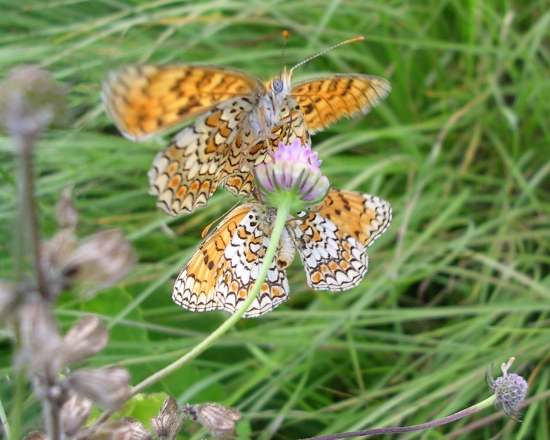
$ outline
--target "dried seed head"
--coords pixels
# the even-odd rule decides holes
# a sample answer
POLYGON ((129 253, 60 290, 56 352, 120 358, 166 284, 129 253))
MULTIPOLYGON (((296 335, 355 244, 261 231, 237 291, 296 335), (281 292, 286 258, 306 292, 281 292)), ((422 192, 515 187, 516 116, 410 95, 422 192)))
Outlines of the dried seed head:
POLYGON ((89 315, 82 318, 72 326, 63 339, 61 353, 62 361, 62 365, 65 366, 84 360, 100 352, 106 345, 109 338, 109 334, 107 328, 101 322, 98 316, 89 315))
POLYGON ((145 427, 141 422, 133 418, 129 417, 121 417, 120 421, 127 424, 130 428, 132 432, 131 440, 153 440, 153 436, 145 427))
POLYGON ((48 274, 49 280, 48 292, 50 296, 48 299, 52 301, 56 299, 62 291, 67 289, 72 285, 72 281, 62 277, 59 272, 59 265, 73 250, 75 243, 74 231, 68 229, 64 229, 55 234, 50 240, 44 241, 41 245, 41 262, 44 273, 48 274))
POLYGON ((235 425, 242 417, 239 411, 234 408, 227 408, 217 403, 205 403, 207 404, 192 405, 188 405, 186 409, 192 418, 202 424, 213 437, 218 440, 227 440, 232 437, 236 436, 235 425))
POLYGON ((172 396, 168 396, 163 403, 162 407, 157 416, 151 420, 151 425, 156 435, 161 439, 170 439, 175 438, 175 436, 181 427, 181 423, 183 422, 183 417, 178 418, 178 405, 176 401, 172 396))
POLYGON ((85 294, 88 296, 114 284, 127 276, 135 265, 136 257, 132 247, 124 238, 122 232, 118 230, 111 230, 94 235, 83 242, 61 262, 61 272, 63 277, 75 282, 81 282, 85 284, 85 294))
POLYGON ((493 380, 492 375, 492 365, 490 374, 488 369, 486 375, 486 381, 493 391, 496 397, 494 405, 497 410, 503 410, 506 415, 516 421, 520 421, 521 414, 514 409, 525 399, 528 387, 527 381, 517 374, 508 374, 508 371, 515 358, 512 357, 508 362, 501 365, 503 376, 493 380))
POLYGON ((35 431, 28 434, 23 440, 48 440, 48 437, 46 433, 44 432, 35 431))
POLYGON ((91 400, 77 396, 76 394, 71 392, 67 401, 62 405, 60 414, 63 430, 68 437, 72 437, 77 433, 87 420, 89 418, 93 404, 91 400))
POLYGON ((74 248, 76 240, 73 230, 64 229, 55 234, 52 238, 43 242, 41 248, 42 252, 42 256, 44 260, 43 264, 45 269, 50 272, 59 266, 63 260, 65 260, 70 254, 74 248))
POLYGON ((16 370, 26 367, 27 373, 34 374, 38 372, 45 373, 49 382, 54 383, 60 370, 59 353, 61 346, 61 336, 54 318, 48 303, 37 296, 31 298, 20 306, 18 310, 18 326, 20 341, 20 348, 14 358, 14 366, 16 370))
POLYGON ((11 316, 15 310, 17 303, 17 293, 14 287, 0 280, 0 323, 7 317, 11 316))
POLYGON ((93 434, 85 436, 84 439, 87 440, 133 440, 133 430, 131 426, 125 422, 121 420, 117 420, 117 421, 101 424, 93 434))
POLYGON ((72 196, 72 186, 64 188, 56 205, 56 219, 59 227, 63 229, 66 228, 73 230, 76 228, 78 221, 78 213, 73 201, 72 196))
POLYGON ((97 430, 91 435, 86 436, 84 440, 153 440, 153 436, 138 420, 128 417, 122 417, 121 419, 113 422, 105 423, 99 426, 97 430))
POLYGON ((64 116, 65 104, 65 92, 53 82, 50 74, 33 66, 22 66, 12 70, 11 74, 0 87, 0 118, 7 132, 14 137, 36 137, 53 122, 59 124, 64 116))
POLYGON ((126 400, 130 393, 130 378, 129 374, 125 369, 119 368, 110 368, 92 369, 82 368, 71 373, 68 378, 69 383, 76 393, 95 402, 100 406, 107 409, 114 410, 118 409, 126 400))

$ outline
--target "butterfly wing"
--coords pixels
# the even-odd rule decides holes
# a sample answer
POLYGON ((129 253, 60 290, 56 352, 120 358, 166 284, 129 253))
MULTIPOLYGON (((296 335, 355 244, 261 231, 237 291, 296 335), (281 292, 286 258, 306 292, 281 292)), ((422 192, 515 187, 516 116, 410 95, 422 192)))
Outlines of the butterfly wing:
POLYGON ((238 96, 252 96, 265 91, 263 84, 257 79, 237 70, 212 66, 196 66, 181 64, 163 66, 145 65, 130 65, 109 73, 102 86, 102 99, 108 113, 124 136, 132 140, 142 140, 158 132, 179 124, 184 121, 203 113, 219 103, 238 96))
MULTIPOLYGON (((248 295, 256 280, 270 239, 274 209, 255 203, 249 203, 234 209, 206 239, 177 278, 173 293, 173 300, 179 305, 192 311, 201 311, 221 309, 234 313, 248 295)), ((289 288, 285 270, 294 258, 294 246, 286 231, 280 242, 276 257, 271 265, 266 279, 257 297, 243 317, 254 317, 264 314, 288 299, 289 288)))
POLYGON ((355 192, 331 189, 325 201, 302 218, 289 221, 287 228, 296 244, 306 272, 308 283, 313 289, 338 291, 348 289, 358 284, 366 273, 368 266, 368 260, 365 250, 387 227, 391 219, 391 209, 388 203, 377 197, 355 192))
MULTIPOLYGON (((218 280, 216 289, 219 308, 234 313, 248 296, 253 287, 264 260, 264 256, 270 241, 270 235, 262 234, 258 237, 251 234, 244 245, 238 239, 233 241, 224 255, 218 273, 218 280)), ((289 287, 286 275, 286 269, 294 259, 295 248, 286 231, 285 231, 274 259, 269 269, 266 279, 262 285, 259 293, 243 317, 256 317, 264 314, 272 310, 282 303, 288 300, 289 294, 289 287)), ((244 228, 236 234, 247 229, 244 228)))
POLYGON ((367 258, 362 245, 355 239, 337 227, 330 221, 315 213, 311 213, 301 220, 295 219, 290 221, 287 227, 296 245, 306 272, 307 279, 309 286, 317 290, 330 290, 334 291, 343 290, 353 287, 360 281, 367 271, 367 258))
POLYGON ((387 201, 372 195, 353 191, 331 188, 326 199, 318 206, 311 209, 316 212, 356 239, 362 246, 368 247, 389 227, 392 217, 391 205, 387 201))
POLYGON ((193 255, 176 280, 173 291, 173 299, 175 303, 191 311, 207 311, 217 309, 217 302, 215 292, 216 281, 215 274, 225 250, 231 241, 238 228, 250 209, 250 206, 245 204, 231 211, 205 240, 193 255))
POLYGON ((334 223, 337 227, 356 239, 362 246, 367 247, 371 245, 388 227, 392 218, 392 212, 391 205, 386 201, 378 197, 369 194, 352 191, 336 189, 332 188, 329 192, 327 197, 323 203, 317 207, 311 208, 318 213, 318 214, 334 223))
POLYGON ((357 75, 335 75, 315 80, 298 83, 292 89, 292 97, 298 102, 304 113, 307 126, 311 134, 323 129, 344 116, 349 118, 361 113, 366 114, 390 93, 391 87, 388 81, 377 76, 355 74, 357 75))
POLYGON ((157 206, 170 215, 176 216, 182 212, 191 213, 196 207, 206 205, 209 198, 223 179, 241 168, 243 149, 247 144, 252 158, 261 151, 256 148, 259 138, 254 146, 249 146, 255 142, 251 137, 251 132, 242 123, 242 118, 254 108, 254 102, 240 98, 234 98, 219 105, 189 126, 185 128, 174 137, 169 146, 157 155, 149 172, 150 193, 158 196, 157 206))

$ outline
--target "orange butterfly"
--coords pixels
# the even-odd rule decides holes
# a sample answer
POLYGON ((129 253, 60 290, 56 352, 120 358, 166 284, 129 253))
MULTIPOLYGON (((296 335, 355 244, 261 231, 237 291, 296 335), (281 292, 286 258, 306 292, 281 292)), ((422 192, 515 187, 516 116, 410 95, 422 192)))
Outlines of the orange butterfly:
MULTIPOLYGON (((312 289, 338 291, 348 289, 358 284, 365 275, 368 265, 366 250, 389 226, 392 213, 390 203, 375 196, 352 191, 330 189, 325 201, 300 217, 287 220, 277 252, 258 296, 243 317, 254 317, 266 313, 288 299, 289 289, 286 272, 298 251, 305 269, 308 283, 312 289)), ((222 309, 234 313, 241 303, 246 299, 256 280, 271 238, 271 233, 277 209, 254 200, 232 210, 207 237, 177 278, 173 291, 173 300, 179 305, 191 311, 203 311, 222 309)))
MULTIPOLYGON (((330 48, 306 60, 265 83, 240 71, 228 68, 177 64, 163 66, 145 65, 130 65, 109 74, 102 87, 102 98, 108 113, 124 136, 132 140, 143 140, 154 134, 196 117, 194 122, 175 135, 168 147, 158 154, 149 173, 150 193, 158 196, 157 205, 167 213, 176 216, 181 212, 190 213, 198 206, 205 206, 209 198, 220 184, 234 194, 250 194, 254 187, 251 166, 264 162, 268 149, 276 149, 279 141, 287 143, 299 138, 303 144, 310 144, 310 135, 326 127, 341 118, 368 112, 392 90, 387 80, 375 76, 358 74, 336 75, 291 85, 292 71, 309 60, 326 52, 330 48)), ((340 46, 355 39, 335 45, 340 46)))

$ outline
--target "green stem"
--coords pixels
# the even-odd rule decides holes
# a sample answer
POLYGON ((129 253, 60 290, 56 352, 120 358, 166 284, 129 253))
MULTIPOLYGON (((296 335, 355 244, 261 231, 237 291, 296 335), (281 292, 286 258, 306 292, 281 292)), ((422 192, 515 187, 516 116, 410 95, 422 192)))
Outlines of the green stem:
POLYGON ((404 427, 380 428, 344 433, 333 434, 324 436, 312 437, 301 440, 332 440, 362 436, 373 435, 379 435, 399 433, 404 433, 423 430, 446 424, 467 416, 493 405, 496 398, 494 394, 492 396, 468 408, 446 417, 433 421, 422 424, 404 427))
POLYGON ((20 371, 15 373, 14 389, 14 397, 11 410, 11 413, 9 417, 9 430, 10 440, 14 440, 20 438, 20 426, 24 413, 25 387, 26 383, 25 376, 25 370, 24 368, 20 371))
MULTIPOLYGON (((129 398, 135 395, 151 385, 162 379, 180 368, 188 362, 196 358, 212 345, 223 335, 236 324, 241 317, 248 309, 258 294, 267 276, 270 267, 278 247, 280 240, 289 212, 289 207, 286 205, 278 207, 277 214, 267 251, 257 279, 247 298, 236 311, 233 315, 229 317, 226 321, 207 337, 190 351, 174 362, 136 385, 132 390, 129 398)), ((98 419, 94 425, 95 426, 107 419, 111 413, 105 411, 98 419)))
POLYGON ((65 437, 64 433, 62 430, 60 416, 60 409, 57 403, 52 401, 47 397, 42 400, 42 404, 44 419, 44 423, 46 430, 48 434, 48 439, 57 440, 63 440, 65 437))
MULTIPOLYGON (((19 171, 19 214, 16 226, 16 257, 15 270, 17 281, 21 283, 24 279, 24 271, 27 246, 33 263, 36 278, 37 290, 44 300, 52 300, 42 259, 40 241, 40 225, 38 220, 34 187, 33 158, 33 153, 38 133, 26 134, 14 134, 14 139, 18 153, 19 171)), ((60 424, 60 407, 46 396, 41 399, 46 431, 50 440, 64 439, 60 424)), ((12 424, 12 436, 19 431, 19 425, 12 424)), ((23 388, 17 387, 17 393, 21 392, 23 388)), ((21 399, 22 395, 16 398, 21 399)))
POLYGON ((30 254, 33 262, 38 290, 40 294, 44 299, 48 300, 50 295, 41 259, 40 236, 40 226, 37 217, 37 213, 34 189, 34 179, 32 161, 33 146, 36 140, 35 136, 29 135, 19 135, 14 137, 16 145, 16 149, 19 153, 19 176, 20 180, 19 189, 19 215, 16 227, 18 230, 16 237, 17 241, 16 246, 17 253, 16 258, 16 275, 19 282, 23 281, 23 276, 25 252, 24 238, 27 238, 30 254))
POLYGON ((273 229, 270 242, 262 265, 258 277, 249 295, 233 315, 228 318, 225 322, 194 348, 179 359, 146 379, 134 387, 131 394, 134 395, 180 368, 188 362, 201 354, 230 329, 231 329, 248 309, 258 294, 262 285, 265 280, 279 244, 280 240, 289 212, 288 207, 278 207, 277 215, 273 229))
POLYGON ((0 423, 3 427, 6 438, 6 440, 11 440, 11 435, 9 422, 5 411, 2 402, 1 398, 0 401, 0 423))

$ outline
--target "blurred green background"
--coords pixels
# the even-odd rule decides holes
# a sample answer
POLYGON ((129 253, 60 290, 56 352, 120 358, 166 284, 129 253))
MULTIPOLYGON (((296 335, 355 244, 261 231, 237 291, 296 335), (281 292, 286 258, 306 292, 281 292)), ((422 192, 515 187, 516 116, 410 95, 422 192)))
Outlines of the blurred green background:
MULTIPOLYGON (((550 6, 547 1, 433 0, 417 1, 347 0, 77 1, 15 2, 0 0, 0 73, 4 78, 12 67, 32 63, 50 71, 67 89, 74 122, 68 129, 51 131, 39 142, 36 159, 39 214, 45 238, 55 233, 54 205, 62 189, 72 183, 80 216, 79 236, 114 227, 123 229, 139 253, 140 264, 128 279, 91 300, 80 299, 72 292, 63 295, 55 310, 64 330, 85 312, 99 313, 112 329, 109 347, 91 361, 91 365, 123 365, 131 371, 134 385, 182 355, 204 338, 228 316, 225 312, 191 313, 171 303, 172 282, 201 240, 201 230, 232 207, 237 199, 219 189, 207 207, 174 219, 155 209, 155 198, 148 195, 147 172, 157 151, 167 144, 170 134, 136 144, 124 139, 105 115, 99 99, 100 85, 109 70, 126 63, 177 61, 235 67, 264 80, 278 74, 281 63, 282 29, 291 31, 284 61, 288 67, 344 39, 364 35, 364 42, 345 45, 296 69, 294 82, 334 73, 368 73, 388 78, 394 90, 370 115, 341 121, 313 137, 313 146, 323 160, 323 170, 334 186, 376 194, 391 202, 395 219, 387 232, 369 250, 370 269, 360 286, 342 293, 315 292, 308 288, 298 259, 288 272, 292 292, 289 302, 260 318, 243 320, 204 355, 145 391, 172 394, 180 404, 213 401, 239 408, 245 415, 237 430, 243 437, 293 439, 343 431, 423 423, 456 412, 491 395, 483 379, 486 367, 517 357, 512 369, 531 381, 521 425, 490 409, 448 426, 417 433, 383 437, 413 439, 548 439, 550 360, 550 6)), ((12 145, 4 134, 0 139, 0 265, 2 278, 13 279, 13 225, 17 203, 12 145)), ((0 340, 0 397, 8 413, 13 402, 10 340, 4 331, 0 340)), ((38 400, 31 396, 25 402, 24 430, 40 427, 38 400)), ((145 425, 160 406, 155 399, 142 414, 145 425)), ((180 436, 202 435, 191 426, 180 436)))

